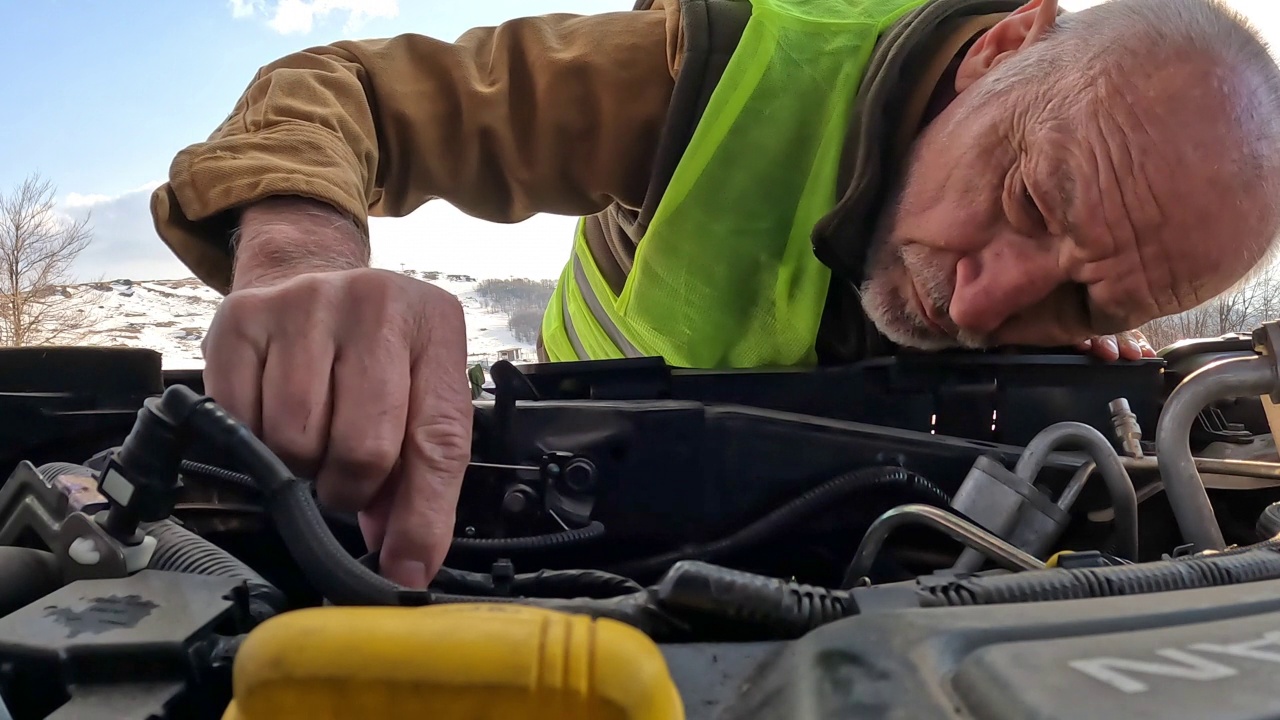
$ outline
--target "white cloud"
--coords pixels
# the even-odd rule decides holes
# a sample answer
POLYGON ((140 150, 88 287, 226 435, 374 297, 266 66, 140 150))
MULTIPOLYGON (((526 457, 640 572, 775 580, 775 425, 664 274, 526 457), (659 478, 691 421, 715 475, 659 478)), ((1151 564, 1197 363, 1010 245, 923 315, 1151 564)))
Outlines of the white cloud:
MULTIPOLYGON (((406 218, 373 218, 371 224, 374 266, 392 269, 409 268, 470 275, 481 278, 502 277, 557 278, 569 256, 576 219, 542 214, 520 224, 495 224, 472 218, 443 202, 433 201, 406 218)), ((88 214, 94 239, 71 269, 78 281, 126 278, 137 280, 179 279, 193 275, 156 235, 149 208, 151 191, 160 184, 155 181, 116 196, 70 193, 58 201, 58 212, 79 219, 88 214)))
POLYGON ((77 208, 90 206, 110 200, 112 196, 100 194, 95 194, 85 195, 77 193, 71 193, 60 203, 63 208, 77 208))
POLYGON ((343 33, 353 33, 367 21, 374 18, 389 19, 398 17, 398 0, 229 0, 233 18, 265 17, 270 28, 281 34, 309 34, 317 21, 323 20, 331 14, 346 14, 343 33))
POLYGON ((410 268, 472 275, 478 278, 523 277, 538 279, 557 278, 570 256, 576 218, 551 215, 538 215, 518 224, 497 224, 474 219, 442 201, 432 201, 405 218, 372 218, 371 223, 373 265, 398 270, 402 264, 410 268))
POLYGON ((230 4, 233 17, 239 19, 253 16, 255 12, 260 11, 263 5, 262 0, 230 0, 230 4))
POLYGON ((144 279, 186 278, 192 274, 175 259, 155 233, 149 210, 150 193, 159 182, 147 184, 116 196, 93 195, 70 193, 58 202, 59 211, 77 219, 89 216, 93 239, 72 267, 72 273, 77 281, 109 280, 119 278, 144 279))

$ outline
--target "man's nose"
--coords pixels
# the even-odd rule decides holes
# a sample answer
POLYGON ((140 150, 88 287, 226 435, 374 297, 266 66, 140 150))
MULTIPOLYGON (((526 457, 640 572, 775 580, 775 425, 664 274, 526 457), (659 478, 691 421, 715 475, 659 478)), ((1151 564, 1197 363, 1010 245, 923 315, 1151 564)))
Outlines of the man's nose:
POLYGON ((978 253, 963 257, 957 265, 955 286, 949 310, 949 317, 959 328, 978 335, 989 335, 1011 318, 1045 299, 1064 278, 1053 254, 1037 248, 1020 247, 1012 242, 998 245, 992 244, 978 253))

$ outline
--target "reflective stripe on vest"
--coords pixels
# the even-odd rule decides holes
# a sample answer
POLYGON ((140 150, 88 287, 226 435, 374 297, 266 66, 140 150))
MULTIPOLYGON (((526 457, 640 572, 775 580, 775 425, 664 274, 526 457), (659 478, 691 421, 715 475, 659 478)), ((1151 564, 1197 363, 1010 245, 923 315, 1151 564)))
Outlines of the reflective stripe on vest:
MULTIPOLYGON (((577 227, 571 258, 558 282, 545 316, 543 326, 544 343, 550 360, 559 361, 616 358, 632 358, 646 356, 626 336, 605 307, 592 283, 592 279, 610 295, 606 282, 595 265, 584 236, 585 220, 580 220, 577 227), (585 341, 578 331, 571 308, 581 308, 586 316, 584 334, 589 336, 585 341), (547 343, 545 337, 554 336, 564 337, 572 354, 564 355, 565 343, 547 343)), ((610 297, 610 302, 616 302, 616 297, 610 297)))
POLYGON ((927 0, 752 0, 752 15, 639 244, 621 294, 614 294, 596 267, 579 221, 572 252, 543 320, 543 344, 551 361, 659 356, 676 367, 713 368, 808 365, 816 361, 814 346, 830 281, 830 271, 812 254, 811 230, 839 199, 838 174, 853 103, 878 36, 899 18, 927 0))

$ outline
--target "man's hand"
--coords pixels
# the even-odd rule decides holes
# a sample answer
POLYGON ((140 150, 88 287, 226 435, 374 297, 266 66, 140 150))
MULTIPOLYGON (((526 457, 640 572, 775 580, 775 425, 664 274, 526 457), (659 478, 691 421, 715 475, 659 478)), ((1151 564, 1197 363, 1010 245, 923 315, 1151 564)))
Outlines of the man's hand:
POLYGON ((1077 345, 1077 349, 1091 354, 1106 360, 1115 360, 1119 359, 1132 360, 1156 357, 1156 352, 1141 332, 1136 330, 1132 330, 1114 335, 1110 335, 1092 338, 1077 345))
POLYGON ((472 410, 465 366, 466 340, 462 306, 445 290, 397 273, 363 267, 362 237, 336 213, 304 204, 264 206, 245 213, 233 287, 216 314, 205 342, 206 392, 250 427, 300 476, 315 478, 319 500, 328 507, 360 513, 360 525, 369 548, 379 548, 382 574, 404 585, 422 589, 439 569, 451 541, 457 500, 470 449, 472 410))

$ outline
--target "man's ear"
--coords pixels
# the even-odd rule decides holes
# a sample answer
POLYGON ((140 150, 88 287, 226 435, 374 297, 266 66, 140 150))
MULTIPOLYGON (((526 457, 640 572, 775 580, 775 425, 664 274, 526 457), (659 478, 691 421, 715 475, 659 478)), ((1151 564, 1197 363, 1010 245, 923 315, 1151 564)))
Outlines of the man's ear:
POLYGON ((1002 20, 981 36, 971 47, 957 69, 955 83, 956 93, 962 92, 1014 53, 1029 46, 1042 38, 1054 26, 1058 12, 1058 0, 1031 0, 1002 20))

